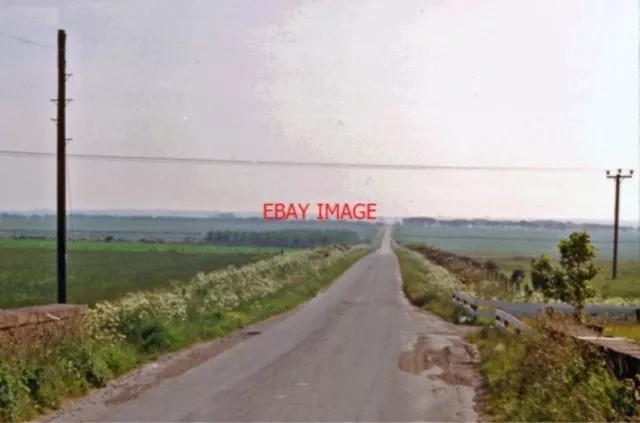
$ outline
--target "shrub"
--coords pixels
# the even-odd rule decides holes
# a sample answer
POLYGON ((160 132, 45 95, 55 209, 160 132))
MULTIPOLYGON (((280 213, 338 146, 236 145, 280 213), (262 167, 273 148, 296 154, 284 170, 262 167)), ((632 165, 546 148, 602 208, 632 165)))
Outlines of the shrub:
POLYGON ((497 421, 622 421, 634 413, 634 405, 631 392, 614 377, 603 357, 598 351, 567 336, 547 330, 534 321, 532 334, 518 337, 506 336, 488 328, 471 338, 478 346, 482 357, 481 372, 486 379, 485 406, 497 421))
POLYGON ((0 420, 5 422, 10 421, 16 421, 19 406, 23 395, 28 394, 28 388, 24 383, 20 375, 15 370, 15 369, 1 362, 0 363, 0 420))
POLYGON ((543 255, 538 259, 532 261, 531 275, 533 287, 541 292, 545 298, 550 298, 569 303, 575 307, 575 315, 578 320, 584 320, 583 311, 587 300, 595 296, 595 292, 589 283, 599 272, 594 262, 596 255, 595 247, 591 244, 589 234, 585 232, 577 233, 571 233, 569 238, 560 242, 558 246, 561 257, 559 267, 552 265, 548 257, 543 255))

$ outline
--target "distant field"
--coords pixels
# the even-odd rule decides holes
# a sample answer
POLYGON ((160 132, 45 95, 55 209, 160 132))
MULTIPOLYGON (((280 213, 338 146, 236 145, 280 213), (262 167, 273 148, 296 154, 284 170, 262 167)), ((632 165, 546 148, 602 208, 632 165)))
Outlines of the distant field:
MULTIPOLYGON (((133 252, 170 252, 193 253, 235 254, 242 253, 250 253, 254 254, 263 253, 273 253, 280 252, 281 248, 271 247, 233 247, 200 245, 178 244, 147 244, 138 242, 128 241, 121 242, 117 241, 108 242, 100 241, 86 241, 72 240, 67 242, 67 249, 70 251, 110 251, 133 252)), ((57 245, 55 240, 22 240, 0 239, 0 252, 4 249, 55 249, 57 245)), ((283 249, 286 253, 294 249, 283 249)))
MULTIPOLYGON (((572 231, 534 230, 522 230, 504 229, 500 230, 456 228, 431 228, 409 227, 403 226, 394 231, 395 239, 403 243, 424 243, 446 251, 472 256, 472 255, 519 256, 530 256, 545 253, 551 256, 556 256, 558 252, 557 245, 559 241, 567 237, 572 231)), ((639 234, 632 232, 619 232, 619 260, 635 260, 640 259, 640 243, 639 234)), ((598 256, 603 259, 608 259, 612 258, 613 242, 613 231, 601 230, 589 231, 593 243, 599 251, 598 256)))
MULTIPOLYGON (((187 281, 201 271, 208 272, 231 265, 242 265, 281 251, 287 252, 293 249, 274 247, 237 247, 197 245, 193 241, 201 240, 210 231, 260 231, 289 229, 351 229, 363 237, 375 238, 380 226, 359 222, 265 222, 259 219, 180 218, 162 217, 98 216, 88 217, 72 216, 68 218, 68 260, 69 280, 68 293, 70 302, 91 304, 97 301, 117 298, 128 292, 167 287, 171 281, 187 281), (163 243, 140 242, 144 239, 148 241, 162 240, 163 243), (109 242, 103 241, 108 237, 114 238, 109 242)), ((54 216, 40 217, 23 217, 0 214, 0 308, 19 307, 56 302, 56 221, 54 216), (19 237, 51 237, 47 240, 25 239, 11 239, 19 237)))
MULTIPOLYGON (((153 289, 168 286, 171 281, 187 281, 200 272, 208 272, 231 265, 242 265, 268 256, 255 252, 239 252, 221 248, 215 250, 188 252, 119 250, 82 249, 75 246, 68 251, 68 294, 70 302, 91 304, 97 301, 115 299, 128 292, 153 289)), ((46 304, 56 302, 56 252, 52 243, 43 248, 13 247, 0 246, 0 308, 8 308, 46 304)), ((138 246, 148 248, 145 244, 138 246)))
MULTIPOLYGON (((201 239, 209 231, 222 231, 226 230, 241 231, 257 231, 278 230, 290 228, 295 229, 347 229, 355 231, 363 237, 374 237, 380 227, 370 223, 342 221, 326 221, 322 222, 314 221, 264 221, 260 219, 179 218, 163 217, 99 216, 84 217, 80 216, 70 216, 67 223, 68 237, 72 239, 85 238, 92 238, 101 239, 107 236, 133 241, 137 241, 143 238, 163 239, 168 242, 182 242, 187 238, 201 239)), ((9 238, 19 236, 33 236, 56 237, 56 216, 34 217, 0 216, 0 238, 9 238)))

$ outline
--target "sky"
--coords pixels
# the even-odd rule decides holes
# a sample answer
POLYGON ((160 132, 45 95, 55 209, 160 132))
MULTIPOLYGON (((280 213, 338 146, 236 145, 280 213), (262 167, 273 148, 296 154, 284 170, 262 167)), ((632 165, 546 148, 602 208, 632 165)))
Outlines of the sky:
MULTIPOLYGON (((55 47, 58 28, 66 30, 68 82, 67 131, 70 154, 131 155, 249 160, 463 166, 572 167, 594 169, 582 172, 556 172, 248 167, 210 164, 68 160, 69 208, 74 209, 157 209, 261 212, 264 202, 376 202, 380 215, 536 219, 542 218, 612 220, 615 184, 605 176, 605 169, 637 169, 639 164, 639 20, 637 0, 113 0, 0 0, 0 32, 55 47)), ((0 150, 55 152, 55 129, 56 51, 0 35, 0 150)), ((55 161, 49 158, 0 156, 0 208, 7 210, 55 209, 55 161)), ((638 221, 640 181, 637 176, 622 183, 620 219, 638 221)))

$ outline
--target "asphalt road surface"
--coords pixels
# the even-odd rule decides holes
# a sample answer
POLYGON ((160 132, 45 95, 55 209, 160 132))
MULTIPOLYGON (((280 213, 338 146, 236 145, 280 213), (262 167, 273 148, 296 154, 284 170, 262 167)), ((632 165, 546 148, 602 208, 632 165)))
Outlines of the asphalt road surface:
POLYGON ((478 379, 475 370, 476 355, 474 349, 461 340, 462 329, 412 307, 404 299, 397 260, 391 249, 390 233, 387 229, 381 248, 358 262, 316 298, 278 322, 262 328, 261 333, 240 342, 176 376, 161 378, 133 395, 114 400, 104 393, 64 411, 47 421, 119 421, 175 422, 198 421, 274 422, 407 421, 475 421, 479 418, 474 410, 474 400, 478 379))

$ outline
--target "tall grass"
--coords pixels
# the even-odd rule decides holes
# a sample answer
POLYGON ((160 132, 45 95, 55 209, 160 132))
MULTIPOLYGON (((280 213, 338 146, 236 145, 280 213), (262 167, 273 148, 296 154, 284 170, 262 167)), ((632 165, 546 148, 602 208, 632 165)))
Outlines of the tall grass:
POLYGON ((533 333, 518 337, 508 336, 486 327, 477 333, 470 335, 469 340, 477 345, 481 355, 481 372, 486 381, 483 402, 484 410, 492 415, 495 421, 545 422, 574 421, 639 421, 631 391, 621 382, 617 380, 600 352, 585 343, 577 343, 573 338, 545 329, 540 323, 535 323, 533 333))
POLYGON ((472 321, 471 317, 464 308, 452 301, 452 294, 454 289, 459 289, 462 285, 455 277, 439 266, 433 264, 416 252, 403 248, 396 248, 395 253, 399 262, 405 296, 414 305, 429 311, 448 321, 457 323, 463 320, 472 321))

